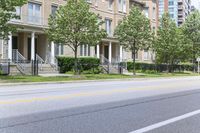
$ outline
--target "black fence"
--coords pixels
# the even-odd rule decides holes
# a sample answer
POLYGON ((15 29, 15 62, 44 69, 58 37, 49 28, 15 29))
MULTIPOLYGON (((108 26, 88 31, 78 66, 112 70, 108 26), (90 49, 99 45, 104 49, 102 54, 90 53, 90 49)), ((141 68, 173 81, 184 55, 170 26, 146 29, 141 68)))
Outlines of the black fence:
POLYGON ((36 60, 31 60, 33 61, 27 60, 12 60, 12 61, 8 59, 1 59, 0 62, 0 75, 8 75, 12 74, 12 72, 11 67, 16 66, 19 72, 24 75, 30 75, 37 76, 38 74, 39 67, 38 66, 38 61, 36 60))

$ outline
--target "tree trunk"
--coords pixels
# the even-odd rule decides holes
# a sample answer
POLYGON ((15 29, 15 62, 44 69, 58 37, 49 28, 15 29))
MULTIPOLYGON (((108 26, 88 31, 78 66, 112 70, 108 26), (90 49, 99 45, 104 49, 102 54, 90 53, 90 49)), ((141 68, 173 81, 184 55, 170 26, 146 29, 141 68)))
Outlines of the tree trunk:
POLYGON ((135 44, 135 40, 133 46, 134 46, 132 51, 133 57, 133 76, 137 75, 136 74, 135 62, 136 58, 135 60, 136 56, 135 58, 136 53, 135 44))
POLYGON ((195 47, 193 43, 193 62, 192 60, 193 64, 193 73, 197 72, 195 70, 195 60, 196 62, 195 53, 195 47))
POLYGON ((78 67, 78 63, 77 52, 77 47, 75 47, 74 56, 75 58, 74 63, 74 67, 75 75, 79 75, 78 67))
POLYGON ((167 75, 169 72, 169 63, 167 63, 167 75))
MULTIPOLYGON (((136 74, 135 63, 135 57, 133 59, 133 76, 137 75, 136 74)), ((133 52, 134 55, 132 56, 135 56, 135 54, 133 52)))

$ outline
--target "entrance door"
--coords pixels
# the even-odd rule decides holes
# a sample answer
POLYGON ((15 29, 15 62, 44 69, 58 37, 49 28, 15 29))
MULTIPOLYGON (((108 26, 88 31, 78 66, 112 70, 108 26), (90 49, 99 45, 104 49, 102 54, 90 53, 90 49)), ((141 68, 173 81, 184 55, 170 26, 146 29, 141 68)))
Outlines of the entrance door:
POLYGON ((12 49, 18 49, 18 37, 16 36, 12 36, 12 49))
POLYGON ((104 57, 108 59, 109 57, 109 47, 108 46, 104 46, 104 57))
MULTIPOLYGON (((28 60, 31 60, 31 38, 28 38, 28 60)), ((37 52, 37 38, 35 38, 35 55, 37 52)))

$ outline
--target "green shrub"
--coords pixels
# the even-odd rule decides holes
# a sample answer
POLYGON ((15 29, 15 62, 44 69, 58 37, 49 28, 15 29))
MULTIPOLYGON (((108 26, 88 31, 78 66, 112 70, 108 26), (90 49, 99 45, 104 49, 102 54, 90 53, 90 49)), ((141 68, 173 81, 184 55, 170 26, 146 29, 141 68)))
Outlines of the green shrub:
MULTIPOLYGON (((82 57, 78 58, 78 68, 80 72, 84 72, 85 70, 85 72, 94 73, 100 73, 100 67, 99 69, 100 63, 100 59, 92 57, 82 57)), ((74 57, 58 57, 58 65, 60 68, 60 73, 64 73, 69 71, 73 71, 74 69, 74 59, 75 61, 74 57)))
MULTIPOLYGON (((136 62, 135 65, 137 71, 140 70, 142 72, 146 72, 146 70, 148 74, 151 70, 152 72, 155 71, 160 72, 167 71, 167 65, 165 64, 156 64, 158 65, 146 63, 136 62)), ((168 66, 175 72, 191 71, 193 70, 193 65, 191 64, 181 64, 179 65, 168 66)), ((129 71, 132 71, 133 69, 133 62, 127 62, 127 67, 129 71)))

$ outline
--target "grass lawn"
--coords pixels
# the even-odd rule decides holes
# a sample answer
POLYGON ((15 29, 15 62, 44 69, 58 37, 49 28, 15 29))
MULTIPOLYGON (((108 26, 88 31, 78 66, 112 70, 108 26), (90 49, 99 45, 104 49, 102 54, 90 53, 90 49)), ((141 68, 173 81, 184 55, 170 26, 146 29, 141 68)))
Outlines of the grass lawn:
POLYGON ((117 79, 134 78, 151 78, 168 77, 185 76, 196 76, 199 74, 195 74, 188 72, 186 73, 155 73, 151 74, 145 73, 139 73, 139 74, 135 76, 129 75, 109 74, 84 74, 80 76, 76 77, 75 76, 67 77, 49 77, 31 76, 0 76, 0 83, 9 83, 26 82, 45 82, 62 81, 66 81, 89 80, 93 80, 110 79, 117 79))

